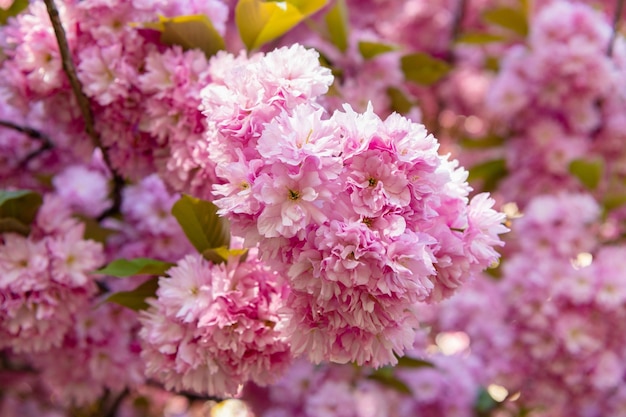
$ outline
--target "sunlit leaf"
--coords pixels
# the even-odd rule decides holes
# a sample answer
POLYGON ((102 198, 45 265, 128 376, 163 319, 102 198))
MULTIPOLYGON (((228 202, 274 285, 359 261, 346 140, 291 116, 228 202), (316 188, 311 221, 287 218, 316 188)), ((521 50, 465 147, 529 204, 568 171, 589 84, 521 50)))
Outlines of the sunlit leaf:
POLYGON ((217 215, 217 207, 211 202, 195 198, 184 194, 174 205, 172 209, 172 213, 181 226, 187 237, 200 254, 209 249, 213 249, 223 246, 228 247, 230 240, 230 232, 229 225, 226 219, 222 218, 217 215))
POLYGON ((137 275, 162 275, 175 264, 158 260, 147 258, 143 258, 125 259, 121 258, 113 261, 101 269, 94 271, 95 274, 99 274, 120 277, 127 277, 137 275))
POLYGON ((229 258, 234 257, 238 258, 242 261, 244 261, 247 255, 248 249, 230 249, 225 246, 220 246, 222 247, 207 249, 202 253, 203 257, 208 260, 215 264, 220 263, 226 262, 229 258))
POLYGON ((397 47, 391 45, 378 42, 360 41, 358 44, 359 51, 364 59, 370 59, 381 54, 397 50, 397 47))
POLYGON ((325 16, 325 20, 330 38, 331 41, 340 51, 345 52, 348 47, 349 30, 348 21, 348 12, 345 0, 336 0, 335 4, 325 16))
POLYGON ((152 277, 132 291, 126 291, 114 293, 109 296, 106 301, 112 302, 137 311, 147 309, 149 306, 145 300, 150 297, 154 297, 158 288, 158 277, 152 277))
POLYGON ((406 114, 417 104, 409 99, 400 89, 393 87, 389 87, 387 90, 387 94, 391 101, 391 109, 396 112, 402 114, 406 114))
POLYGON ((235 9, 235 21, 239 31, 241 39, 249 50, 258 48, 268 42, 275 39, 284 34, 315 12, 319 10, 326 4, 326 0, 300 0, 278 1, 248 0, 239 0, 235 9))
POLYGON ((26 0, 14 0, 10 7, 8 9, 4 9, 0 8, 0 25, 5 25, 10 17, 16 16, 28 7, 30 1, 26 0))
POLYGON ((528 22, 524 10, 507 7, 500 7, 487 10, 482 14, 483 21, 508 29, 524 37, 528 34, 528 22))
POLYGON ((225 44, 223 38, 217 31, 208 17, 202 14, 194 15, 180 16, 169 18, 160 16, 158 22, 150 22, 140 25, 147 29, 152 29, 161 32, 161 42, 167 45, 179 45, 186 49, 198 49, 203 51, 208 58, 221 50, 225 49, 225 44))
POLYGON ((602 205, 605 211, 609 212, 618 208, 626 204, 626 194, 608 194, 603 200, 602 205))
POLYGON ((446 61, 433 57, 425 53, 419 52, 412 54, 406 55, 401 58, 401 67, 406 79, 420 85, 430 86, 438 81, 448 74, 452 67, 446 61))
POLYGON ((468 32, 460 35, 456 41, 457 43, 476 44, 476 45, 487 44, 495 42, 500 42, 506 39, 502 36, 494 34, 482 32, 468 32))
POLYGON ((581 183, 590 190, 596 189, 602 177, 604 170, 604 163, 602 159, 587 160, 581 159, 576 159, 571 162, 569 166, 569 172, 580 180, 581 183))

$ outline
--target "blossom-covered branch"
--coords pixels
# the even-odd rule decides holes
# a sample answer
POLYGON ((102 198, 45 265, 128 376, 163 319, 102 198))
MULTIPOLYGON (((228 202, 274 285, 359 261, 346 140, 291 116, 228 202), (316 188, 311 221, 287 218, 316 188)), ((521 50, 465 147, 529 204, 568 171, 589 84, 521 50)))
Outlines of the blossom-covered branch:
POLYGON ((44 0, 56 37, 62 59, 63 70, 68 78, 82 115, 85 126, 85 131, 91 139, 95 147, 101 149, 103 159, 110 171, 113 177, 113 205, 111 209, 107 211, 107 215, 112 213, 119 209, 121 202, 121 187, 125 183, 113 167, 109 156, 95 127, 94 116, 88 99, 83 90, 82 83, 78 77, 65 32, 54 0, 44 0))

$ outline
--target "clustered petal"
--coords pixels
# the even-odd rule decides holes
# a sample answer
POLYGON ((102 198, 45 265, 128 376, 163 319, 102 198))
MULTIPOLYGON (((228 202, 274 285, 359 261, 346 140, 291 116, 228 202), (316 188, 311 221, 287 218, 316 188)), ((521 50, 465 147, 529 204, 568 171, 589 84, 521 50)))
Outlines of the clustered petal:
POLYGON ((297 45, 262 55, 230 57, 223 54, 212 60, 213 67, 228 65, 235 76, 224 75, 226 86, 209 84, 203 91, 203 108, 210 127, 207 135, 220 184, 214 186, 215 204, 231 222, 233 233, 245 238, 247 245, 258 245, 261 257, 273 268, 287 276, 292 289, 286 310, 291 318, 286 328, 295 355, 307 354, 312 361, 329 360, 379 366, 396 362, 396 356, 412 346, 419 323, 415 307, 418 302, 439 300, 450 295, 473 274, 489 266, 499 256, 492 247, 502 244, 497 236, 507 230, 501 223, 505 217, 492 209, 493 201, 483 194, 473 198, 470 204, 466 172, 454 161, 438 154, 438 142, 424 127, 395 114, 382 121, 370 107, 361 115, 348 105, 328 116, 315 102, 316 94, 323 93, 331 77, 308 57, 286 67, 281 77, 255 72, 269 62, 290 60, 295 49, 305 58, 316 54, 297 45), (319 88, 302 89, 300 79, 319 84, 319 88))

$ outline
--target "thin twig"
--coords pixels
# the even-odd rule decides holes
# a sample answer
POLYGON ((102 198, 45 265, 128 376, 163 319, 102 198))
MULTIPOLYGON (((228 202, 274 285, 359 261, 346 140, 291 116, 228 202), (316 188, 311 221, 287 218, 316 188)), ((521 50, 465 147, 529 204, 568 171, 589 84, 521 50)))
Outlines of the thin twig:
POLYGON ((103 417, 116 417, 117 414, 120 406, 123 401, 130 393, 129 389, 127 388, 119 394, 112 402, 108 410, 103 413, 103 417))
POLYGON ((624 0, 618 0, 617 3, 616 10, 614 16, 612 28, 612 33, 608 47, 607 52, 608 57, 612 57, 615 41, 617 37, 618 31, 619 22, 624 8, 624 0))
MULTIPOLYGON (((59 12, 55 4, 54 0, 44 0, 54 30, 62 60, 62 66, 69 80, 71 87, 76 98, 85 124, 85 130, 93 142, 94 146, 104 150, 99 135, 95 129, 93 114, 90 105, 89 101, 83 91, 81 83, 77 75, 76 69, 71 55, 65 31, 60 20, 59 12)), ((108 165, 108 157, 105 155, 105 160, 108 165)))
POLYGON ((41 146, 27 154, 20 162, 18 166, 19 169, 25 168, 29 162, 55 146, 48 136, 33 128, 16 124, 12 122, 4 120, 0 120, 0 126, 8 128, 20 132, 41 143, 41 146))
POLYGON ((9 121, 4 120, 0 120, 0 126, 6 127, 20 132, 25 134, 34 139, 40 141, 44 143, 46 142, 51 143, 51 141, 48 136, 33 128, 26 126, 19 125, 9 121))
POLYGON ((54 30, 62 60, 62 64, 64 71, 67 76, 81 112, 85 126, 85 131, 91 139, 94 146, 101 149, 104 161, 112 174, 114 187, 112 194, 113 198, 113 206, 109 211, 112 213, 118 210, 121 205, 121 188, 124 183, 123 179, 117 173, 113 168, 110 158, 105 148, 102 143, 100 136, 95 128, 94 118, 88 97, 83 93, 82 85, 78 77, 74 63, 71 54, 65 31, 60 20, 59 12, 55 4, 54 0, 44 0, 54 30))
POLYGON ((453 17, 451 25, 450 40, 450 47, 448 53, 447 59, 446 59, 449 63, 453 63, 454 59, 454 48, 455 44, 459 37, 461 33, 461 29, 463 21, 465 16, 467 5, 467 0, 458 0, 457 6, 453 17))

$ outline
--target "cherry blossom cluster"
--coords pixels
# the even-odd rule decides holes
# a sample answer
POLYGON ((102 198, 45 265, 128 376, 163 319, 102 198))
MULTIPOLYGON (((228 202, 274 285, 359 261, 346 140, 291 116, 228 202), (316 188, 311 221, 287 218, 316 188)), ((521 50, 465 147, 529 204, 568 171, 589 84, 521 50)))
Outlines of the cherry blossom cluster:
MULTIPOLYGON (((181 47, 166 47, 159 42, 158 32, 140 28, 143 23, 157 20, 158 16, 204 14, 208 16, 219 33, 224 33, 228 9, 220 0, 204 2, 144 1, 81 2, 72 0, 59 3, 60 14, 74 57, 78 76, 97 116, 96 125, 114 168, 126 177, 138 180, 156 171, 162 171, 176 189, 192 187, 193 175, 190 171, 202 158, 196 147, 205 128, 204 119, 198 109, 200 87, 207 83, 207 59, 200 50, 183 51, 181 47)), ((63 166, 88 158, 92 150, 89 139, 83 132, 83 121, 68 81, 63 73, 61 58, 54 33, 44 3, 37 0, 31 4, 27 13, 20 14, 3 29, 0 44, 6 57, 0 70, 0 96, 23 113, 27 124, 44 127, 54 145, 46 154, 20 168, 54 173, 63 166)), ((21 137, 22 149, 36 146, 35 142, 21 137)), ((195 186, 202 190, 203 177, 195 186)))
POLYGON ((40 352, 61 344, 65 335, 74 325, 75 315, 83 310, 97 290, 94 277, 89 273, 103 265, 105 259, 102 245, 94 241, 83 239, 84 224, 72 217, 72 212, 58 195, 51 193, 46 195, 28 236, 24 236, 14 233, 3 233, 0 237, 0 329, 0 348, 10 348, 15 352, 40 352))
POLYGON ((626 403, 622 387, 626 376, 624 361, 624 331, 620 330, 626 304, 626 284, 622 259, 626 250, 622 244, 600 244, 601 222, 599 207, 593 198, 585 193, 538 196, 531 200, 523 216, 512 224, 518 249, 504 263, 500 281, 486 276, 468 288, 465 296, 452 299, 438 307, 433 317, 438 331, 463 331, 469 335, 471 355, 479 358, 491 380, 505 387, 511 395, 520 391, 519 406, 536 409, 540 415, 562 415, 587 416, 618 415, 626 403))
POLYGON ((531 23, 530 33, 526 45, 516 45, 508 49, 502 61, 502 68, 490 87, 486 99, 487 108, 507 132, 506 160, 510 173, 502 188, 505 198, 523 203, 534 195, 550 192, 556 187, 569 189, 575 191, 581 189, 578 181, 568 173, 570 164, 573 160, 600 157, 620 171, 618 161, 621 157, 625 123, 622 110, 626 104, 623 79, 626 75, 626 44, 621 36, 613 38, 610 20, 601 12, 583 3, 554 1, 540 7, 531 23))
POLYGON ((199 255, 188 255, 167 272, 169 276, 160 278, 157 298, 150 301, 151 307, 141 315, 142 327, 139 334, 143 348, 141 354, 146 364, 146 375, 163 382, 167 389, 184 390, 213 395, 236 395, 242 384, 250 380, 263 385, 275 380, 291 361, 289 345, 279 329, 282 319, 278 312, 284 305, 288 289, 277 274, 268 269, 262 262, 253 259, 240 262, 232 258, 226 264, 212 265, 199 255))
POLYGON ((294 355, 306 353, 313 362, 329 360, 378 366, 395 362, 394 352, 399 355, 412 345, 418 321, 414 310, 416 302, 438 300, 451 294, 474 273, 486 268, 499 257, 493 247, 500 244, 498 234, 505 232, 502 215, 492 209, 493 201, 483 194, 468 201, 467 173, 455 162, 437 153, 438 143, 423 127, 395 114, 383 121, 370 108, 363 114, 356 113, 349 105, 329 116, 312 100, 326 89, 332 79, 328 71, 318 65, 316 53, 296 45, 259 56, 218 56, 211 65, 223 67, 225 61, 235 67, 226 75, 227 88, 216 82, 203 89, 203 108, 209 124, 210 155, 217 166, 216 172, 222 184, 215 185, 215 203, 231 222, 233 233, 246 239, 247 244, 259 244, 261 255, 274 268, 285 273, 291 283, 289 332, 294 355))
POLYGON ((295 362, 278 382, 266 388, 262 388, 249 384, 244 391, 243 399, 251 405, 259 417, 312 417, 321 415, 331 417, 372 417, 376 416, 397 417, 410 415, 429 416, 452 415, 471 417, 474 402, 479 392, 479 384, 477 363, 458 355, 446 357, 440 355, 429 358, 433 361, 433 367, 405 368, 396 368, 392 377, 398 385, 382 383, 376 380, 375 374, 368 373, 369 377, 364 378, 354 367, 332 364, 315 365, 302 360, 295 362))
POLYGON ((31 364, 40 374, 42 382, 49 393, 54 403, 76 406, 87 406, 94 403, 104 395, 106 391, 118 395, 126 388, 135 388, 145 382, 144 365, 140 357, 141 348, 137 335, 140 326, 135 314, 129 309, 110 303, 104 304, 100 301, 94 301, 76 314, 76 322, 71 331, 67 332, 61 345, 38 354, 27 356, 31 364))

